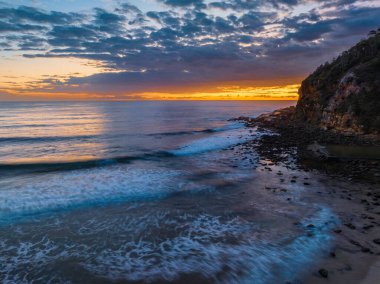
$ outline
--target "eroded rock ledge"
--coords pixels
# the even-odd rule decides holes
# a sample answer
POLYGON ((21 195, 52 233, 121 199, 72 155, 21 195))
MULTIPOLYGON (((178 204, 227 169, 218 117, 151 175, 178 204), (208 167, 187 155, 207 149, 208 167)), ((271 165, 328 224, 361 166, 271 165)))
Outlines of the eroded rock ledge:
POLYGON ((347 177, 355 179, 364 179, 371 182, 380 183, 380 161, 376 155, 371 156, 366 153, 360 155, 360 150, 372 149, 380 156, 380 137, 374 134, 366 135, 360 135, 353 133, 342 132, 320 128, 310 124, 297 118, 295 106, 283 109, 277 110, 272 113, 264 114, 256 118, 240 117, 235 120, 244 122, 247 127, 256 127, 263 130, 270 130, 280 135, 264 135, 257 141, 251 143, 251 146, 263 157, 271 160, 275 163, 286 162, 291 156, 295 159, 299 167, 306 169, 318 169, 334 175, 347 177), (352 148, 358 147, 359 155, 353 157, 348 155, 335 156, 327 151, 328 146, 348 146, 352 148))
POLYGON ((372 31, 367 39, 363 40, 331 62, 322 65, 303 81, 299 91, 300 96, 296 106, 278 110, 255 118, 240 117, 236 120, 244 121, 248 127, 258 127, 272 130, 281 135, 264 135, 259 141, 251 144, 261 155, 275 162, 280 162, 292 155, 298 161, 300 166, 318 167, 335 174, 357 178, 366 178, 380 182, 380 28, 376 31, 372 31))

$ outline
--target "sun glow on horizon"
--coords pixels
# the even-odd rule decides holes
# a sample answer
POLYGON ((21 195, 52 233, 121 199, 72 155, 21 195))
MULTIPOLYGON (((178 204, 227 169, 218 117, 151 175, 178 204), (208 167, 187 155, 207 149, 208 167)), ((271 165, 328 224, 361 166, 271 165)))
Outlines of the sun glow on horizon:
POLYGON ((129 92, 127 86, 125 91, 114 92, 94 91, 87 91, 81 90, 79 85, 68 84, 69 77, 83 77, 110 71, 105 68, 100 61, 71 58, 27 58, 14 56, 5 61, 7 63, 0 66, 0 100, 30 101, 37 100, 91 100, 114 101, 153 100, 297 100, 299 84, 294 84, 295 79, 290 80, 254 81, 231 82, 226 85, 220 85, 216 83, 209 85, 187 86, 136 92, 129 92))
POLYGON ((64 84, 67 79, 74 76, 79 77, 92 75, 106 70, 99 61, 85 59, 69 58, 26 58, 15 55, 4 58, 2 64, 0 64, 0 100, 1 98, 1 93, 20 95, 28 94, 29 93, 38 95, 39 90, 49 91, 53 91, 53 84, 56 85, 64 84))
POLYGON ((141 99, 148 100, 153 100, 157 99, 162 100, 298 100, 298 94, 299 84, 293 84, 291 85, 278 85, 274 86, 252 87, 230 86, 217 88, 218 90, 214 92, 209 91, 201 92, 195 92, 183 94, 182 93, 147 92, 138 94, 135 95, 141 97, 141 99))
POLYGON ((234 85, 236 86, 229 86, 217 87, 216 90, 181 92, 167 92, 169 91, 161 92, 140 92, 128 94, 115 94, 78 93, 73 93, 57 92, 51 93, 45 92, 11 93, 15 100, 25 100, 29 101, 38 100, 88 100, 111 101, 116 101, 163 100, 202 100, 206 101, 211 100, 298 100, 298 94, 299 84, 290 84, 288 85, 262 86, 250 87, 234 85))

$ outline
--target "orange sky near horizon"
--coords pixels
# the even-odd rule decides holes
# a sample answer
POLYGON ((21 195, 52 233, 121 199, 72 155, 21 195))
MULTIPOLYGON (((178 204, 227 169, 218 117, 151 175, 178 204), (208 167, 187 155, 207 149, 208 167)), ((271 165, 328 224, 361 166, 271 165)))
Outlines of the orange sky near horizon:
POLYGON ((229 86, 231 87, 219 87, 214 91, 196 91, 183 93, 179 92, 142 92, 129 94, 125 95, 121 94, 107 94, 85 93, 64 93, 54 92, 49 94, 48 92, 26 92, 24 91, 20 93, 11 91, 2 97, 0 93, 0 101, 43 101, 47 100, 51 101, 72 100, 118 101, 153 100, 232 100, 297 100, 298 96, 297 92, 299 88, 299 84, 292 84, 292 85, 253 87, 229 86))
POLYGON ((161 90, 157 90, 138 92, 99 93, 95 92, 91 93, 78 91, 63 92, 55 89, 54 85, 44 79, 55 80, 63 83, 72 76, 88 76, 103 72, 110 72, 96 61, 75 59, 49 58, 35 58, 31 59, 18 56, 14 56, 6 60, 6 64, 0 65, 0 101, 14 100, 17 101, 52 100, 94 100, 117 101, 140 100, 297 100, 300 78, 292 78, 273 80, 229 82, 219 84, 176 87, 169 87, 161 90))

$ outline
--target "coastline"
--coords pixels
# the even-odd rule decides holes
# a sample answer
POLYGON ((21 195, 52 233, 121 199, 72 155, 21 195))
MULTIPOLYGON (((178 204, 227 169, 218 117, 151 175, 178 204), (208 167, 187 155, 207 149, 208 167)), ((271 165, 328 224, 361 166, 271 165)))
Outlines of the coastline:
MULTIPOLYGON (((305 283, 336 283, 353 284, 357 283, 366 284, 376 283, 380 278, 380 245, 377 241, 380 237, 380 161, 371 157, 358 158, 346 157, 335 157, 323 151, 326 144, 345 145, 353 147, 379 147, 379 141, 368 137, 346 136, 331 132, 308 128, 300 124, 294 124, 292 117, 294 108, 290 107, 254 118, 240 117, 234 120, 243 121, 247 127, 272 132, 272 134, 264 135, 255 141, 245 143, 245 148, 254 149, 259 155, 261 160, 266 160, 261 170, 273 175, 273 180, 281 173, 281 182, 274 181, 275 187, 284 185, 283 181, 288 182, 283 169, 295 176, 303 176, 308 172, 314 177, 303 182, 303 187, 308 188, 307 197, 310 202, 321 203, 328 205, 338 217, 342 223, 330 232, 335 240, 330 253, 322 253, 322 257, 304 274, 305 283), (314 187, 315 182, 324 185, 314 187)), ((289 182, 300 182, 296 178, 289 182)))
POLYGON ((380 185, 380 137, 372 135, 349 135, 327 130, 323 130, 312 127, 295 119, 294 118, 295 107, 287 107, 289 108, 280 109, 270 113, 261 115, 256 118, 240 117, 232 120, 244 122, 247 127, 251 128, 255 127, 259 130, 269 130, 278 135, 265 135, 250 145, 256 149, 261 156, 268 158, 277 163, 285 161, 288 156, 292 156, 296 161, 296 167, 303 169, 316 169, 334 177, 338 176, 348 178, 352 180, 366 181, 372 183, 380 185), (358 148, 356 156, 340 155, 335 155, 328 153, 327 148, 333 146, 343 147, 343 154, 345 149, 358 148), (368 148, 372 151, 368 153, 368 148))

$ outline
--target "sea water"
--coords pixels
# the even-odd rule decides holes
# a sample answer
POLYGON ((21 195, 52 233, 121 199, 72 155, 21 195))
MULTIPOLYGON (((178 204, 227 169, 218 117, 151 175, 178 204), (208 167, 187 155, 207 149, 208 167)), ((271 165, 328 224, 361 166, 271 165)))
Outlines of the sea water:
POLYGON ((228 119, 240 116, 257 116, 263 113, 294 104, 293 102, 187 102, 2 102, 0 106, 0 283, 102 283, 106 282, 137 283, 279 283, 297 280, 310 262, 323 249, 328 249, 331 238, 327 224, 336 222, 330 208, 296 200, 303 191, 295 189, 292 204, 263 190, 266 179, 255 170, 260 157, 252 151, 247 157, 238 156, 235 150, 248 141, 258 139, 263 133, 228 119), (313 238, 307 228, 309 222, 314 224, 313 238))

